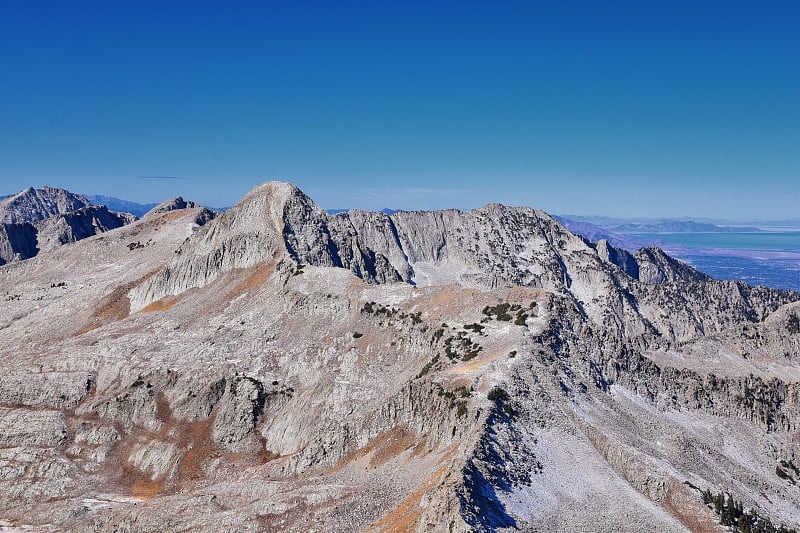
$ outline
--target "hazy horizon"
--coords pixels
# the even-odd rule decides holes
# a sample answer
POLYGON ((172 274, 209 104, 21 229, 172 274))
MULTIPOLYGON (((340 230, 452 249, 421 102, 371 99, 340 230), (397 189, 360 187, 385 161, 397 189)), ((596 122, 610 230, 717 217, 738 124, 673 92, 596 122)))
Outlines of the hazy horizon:
MULTIPOLYGON (((549 214, 575 221, 584 221, 597 225, 621 223, 638 223, 649 224, 661 222, 678 221, 731 225, 752 225, 763 224, 767 227, 778 227, 780 223, 787 224, 786 230, 794 231, 800 228, 800 217, 779 219, 774 218, 750 219, 717 218, 711 217, 690 215, 666 217, 650 216, 616 216, 593 213, 564 213, 548 212, 549 214)), ((65 189, 72 193, 84 195, 88 197, 106 197, 115 200, 137 204, 141 206, 156 205, 173 197, 164 198, 141 202, 121 197, 87 191, 79 191, 65 189)), ((329 212, 339 212, 351 209, 362 209, 370 211, 414 211, 414 207, 392 206, 386 206, 379 208, 363 208, 350 206, 336 207, 317 204, 323 209, 329 212)), ((199 202, 204 206, 216 209, 230 209, 235 203, 228 205, 215 205, 199 202)), ((0 200, 4 199, 25 190, 27 186, 19 191, 9 192, 0 190, 0 200)), ((28 186, 40 189, 44 187, 64 188, 47 184, 28 186)), ((478 208, 493 202, 489 201, 476 206, 462 209, 466 210, 478 208)), ((194 198, 181 194, 177 194, 187 200, 197 201, 194 198)), ((537 206, 517 204, 505 204, 526 207, 538 208, 537 206)))

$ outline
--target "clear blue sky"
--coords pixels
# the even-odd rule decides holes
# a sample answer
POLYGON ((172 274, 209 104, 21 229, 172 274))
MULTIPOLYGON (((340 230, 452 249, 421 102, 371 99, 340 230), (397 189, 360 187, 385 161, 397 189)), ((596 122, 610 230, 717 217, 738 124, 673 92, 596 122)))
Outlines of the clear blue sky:
POLYGON ((85 193, 113 195, 136 201, 158 201, 177 193, 210 205, 232 204, 258 182, 275 179, 295 182, 323 207, 470 208, 492 201, 539 207, 555 213, 754 218, 800 217, 800 2, 736 1, 450 2, 144 2, 61 2, 4 0, 0 5, 0 194, 47 184, 85 193))

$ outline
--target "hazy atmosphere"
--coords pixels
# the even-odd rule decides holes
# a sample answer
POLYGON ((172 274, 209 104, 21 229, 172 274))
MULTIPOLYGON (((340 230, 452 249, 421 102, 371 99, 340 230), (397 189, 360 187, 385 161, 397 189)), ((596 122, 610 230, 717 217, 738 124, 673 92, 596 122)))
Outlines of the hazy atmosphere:
POLYGON ((231 205, 257 183, 274 179, 294 182, 325 208, 470 208, 493 202, 535 206, 554 213, 620 216, 695 216, 746 220, 796 218, 800 187, 800 61, 800 8, 796 2, 581 2, 494 4, 473 2, 380 4, 356 3, 230 3, 4 2, 0 10, 0 118, 0 195, 47 184, 86 194, 102 194, 151 203, 178 194, 213 207, 231 205))

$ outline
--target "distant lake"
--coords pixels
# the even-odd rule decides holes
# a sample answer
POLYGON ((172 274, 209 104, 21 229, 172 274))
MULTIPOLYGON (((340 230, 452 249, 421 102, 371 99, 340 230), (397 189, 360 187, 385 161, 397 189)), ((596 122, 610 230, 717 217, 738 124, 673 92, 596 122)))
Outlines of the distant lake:
POLYGON ((658 241, 671 244, 678 244, 688 248, 702 249, 757 250, 768 252, 793 252, 800 255, 800 231, 778 232, 743 233, 656 233, 630 234, 631 237, 648 241, 658 241))
POLYGON ((753 285, 762 285, 782 289, 800 291, 800 231, 788 231, 782 232, 772 231, 756 233, 651 233, 625 235, 646 242, 656 243, 674 256, 717 279, 741 280, 753 285))

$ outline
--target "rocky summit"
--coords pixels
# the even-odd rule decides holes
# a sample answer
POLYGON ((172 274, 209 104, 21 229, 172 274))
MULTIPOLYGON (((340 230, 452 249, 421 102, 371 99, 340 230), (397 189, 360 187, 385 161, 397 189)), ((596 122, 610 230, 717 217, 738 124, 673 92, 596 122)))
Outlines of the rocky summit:
POLYGON ((64 244, 73 242, 129 224, 137 218, 129 213, 110 212, 106 206, 93 206, 85 196, 74 194, 66 190, 49 187, 35 189, 31 187, 14 195, 0 199, 0 265, 15 261, 28 259, 43 251, 48 251, 64 244))
MULTIPOLYGON (((604 241, 589 243, 540 210, 491 204, 476 210, 379 213, 353 210, 330 216, 291 184, 270 182, 256 188, 231 209, 218 215, 182 199, 169 200, 139 220, 19 257, 0 268, 0 525, 8 530, 69 531, 775 531, 800 528, 800 294, 713 279, 651 247, 631 254, 604 241)), ((2 213, 7 241, 24 238, 25 211, 48 209, 46 221, 90 206, 44 201, 29 189, 27 199, 2 213)))

